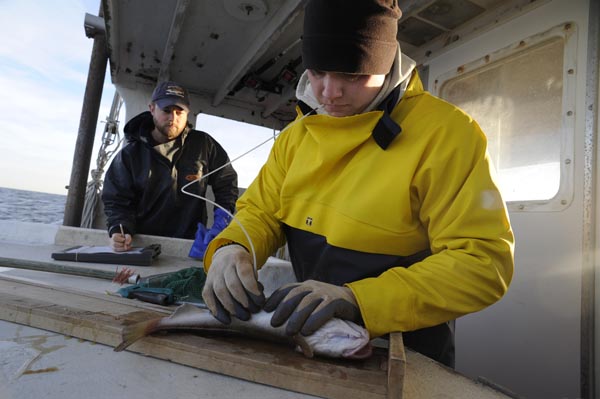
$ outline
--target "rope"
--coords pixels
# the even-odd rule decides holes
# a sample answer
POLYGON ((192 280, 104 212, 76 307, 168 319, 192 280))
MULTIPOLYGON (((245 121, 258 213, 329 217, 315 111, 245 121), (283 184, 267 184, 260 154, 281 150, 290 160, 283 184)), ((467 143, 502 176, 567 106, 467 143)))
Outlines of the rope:
POLYGON ((105 167, 110 159, 119 149, 123 139, 119 132, 119 115, 123 100, 117 91, 115 91, 110 113, 106 120, 106 123, 102 138, 102 143, 100 147, 96 161, 96 168, 91 171, 92 180, 87 183, 86 189, 85 200, 82 215, 81 227, 88 228, 93 228, 97 208, 101 195, 103 183, 102 176, 103 176, 105 167), (114 145, 114 148, 109 148, 114 145))

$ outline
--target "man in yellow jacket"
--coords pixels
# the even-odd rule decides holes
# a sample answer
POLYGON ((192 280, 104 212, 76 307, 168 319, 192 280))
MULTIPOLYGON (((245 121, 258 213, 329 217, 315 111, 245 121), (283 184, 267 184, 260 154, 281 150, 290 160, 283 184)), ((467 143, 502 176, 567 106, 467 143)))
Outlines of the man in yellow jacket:
POLYGON ((425 92, 415 68, 415 62, 401 53, 396 37, 401 12, 395 0, 309 0, 305 9, 302 57, 306 69, 297 86, 298 118, 281 133, 259 175, 237 203, 237 219, 244 229, 234 222, 210 243, 203 262, 208 273, 202 297, 213 314, 227 324, 231 315, 245 320, 260 308, 274 312, 270 323, 275 327, 287 322, 286 333, 309 335, 334 316, 364 324, 372 338, 401 330, 406 345, 449 366, 454 366, 453 321, 460 316, 483 309, 499 300, 506 293, 512 277, 514 240, 505 205, 493 179, 485 136, 476 122, 458 108, 425 92), (259 266, 286 242, 298 282, 279 288, 266 302, 254 271, 254 262, 259 266))

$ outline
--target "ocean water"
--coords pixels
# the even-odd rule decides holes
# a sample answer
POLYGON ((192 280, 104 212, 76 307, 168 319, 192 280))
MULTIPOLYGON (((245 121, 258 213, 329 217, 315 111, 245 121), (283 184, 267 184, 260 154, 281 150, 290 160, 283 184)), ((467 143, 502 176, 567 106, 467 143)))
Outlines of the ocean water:
POLYGON ((62 195, 20 190, 0 187, 0 220, 7 220, 53 224, 62 225, 65 204, 66 202, 66 195, 62 195))

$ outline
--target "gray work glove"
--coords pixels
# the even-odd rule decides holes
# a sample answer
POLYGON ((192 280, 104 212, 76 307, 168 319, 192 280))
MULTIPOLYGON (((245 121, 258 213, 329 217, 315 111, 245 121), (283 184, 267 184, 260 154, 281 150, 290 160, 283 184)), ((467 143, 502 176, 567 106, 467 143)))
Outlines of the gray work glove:
POLYGON ((240 245, 232 244, 220 248, 214 253, 211 266, 208 272, 202 294, 204 301, 214 317, 226 325, 230 323, 232 314, 239 319, 248 320, 252 313, 257 313, 261 308, 265 300, 262 286, 255 277, 252 258, 246 249, 240 245))
POLYGON ((305 336, 311 335, 329 320, 335 317, 356 322, 358 324, 363 324, 362 317, 355 298, 352 292, 349 288, 312 280, 308 280, 301 283, 292 283, 279 288, 270 296, 264 306, 264 310, 268 312, 275 311, 271 319, 271 326, 276 327, 280 326, 287 321, 286 334, 294 335, 299 332, 305 336))

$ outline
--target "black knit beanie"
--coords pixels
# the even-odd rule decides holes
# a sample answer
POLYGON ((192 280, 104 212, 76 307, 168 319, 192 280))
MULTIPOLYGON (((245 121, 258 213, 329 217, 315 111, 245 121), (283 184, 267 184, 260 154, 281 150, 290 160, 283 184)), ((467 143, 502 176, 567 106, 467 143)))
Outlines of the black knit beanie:
POLYGON ((390 70, 396 55, 398 21, 402 14, 396 0, 309 0, 305 8, 302 53, 304 68, 325 71, 372 75, 387 74, 390 70))

